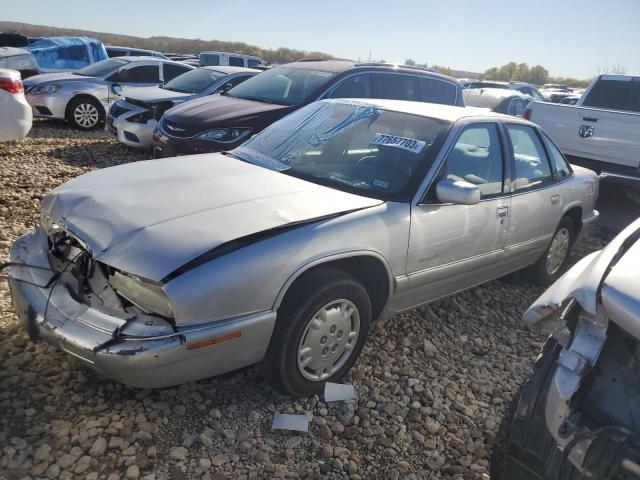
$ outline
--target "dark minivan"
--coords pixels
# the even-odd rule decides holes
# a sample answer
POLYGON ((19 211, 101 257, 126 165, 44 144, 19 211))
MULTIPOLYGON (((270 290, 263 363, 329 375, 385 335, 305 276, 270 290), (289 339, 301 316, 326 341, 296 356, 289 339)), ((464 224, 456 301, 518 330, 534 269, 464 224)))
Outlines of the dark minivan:
POLYGON ((328 98, 374 98, 407 100, 464 106, 461 87, 455 79, 428 71, 386 64, 359 64, 348 61, 329 60, 325 61, 301 61, 274 67, 255 76, 221 95, 205 97, 185 102, 167 111, 163 116, 153 135, 154 157, 160 157, 230 150, 282 117, 316 100, 328 98))

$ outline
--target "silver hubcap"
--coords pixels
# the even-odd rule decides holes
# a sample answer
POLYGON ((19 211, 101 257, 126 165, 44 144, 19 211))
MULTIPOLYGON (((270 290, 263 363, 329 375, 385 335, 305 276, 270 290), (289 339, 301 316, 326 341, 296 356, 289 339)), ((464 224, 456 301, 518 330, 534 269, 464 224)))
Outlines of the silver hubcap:
POLYGON ((554 275, 559 270, 563 263, 567 254, 569 247, 569 243, 570 237, 568 229, 562 228, 557 231, 552 241, 548 251, 546 262, 546 268, 549 275, 554 275))
POLYGON ((93 105, 89 103, 85 103, 78 105, 74 111, 74 118, 77 123, 83 127, 88 128, 92 127, 96 125, 98 121, 99 115, 97 108, 93 105))
POLYGON ((340 369, 350 357, 358 339, 360 327, 360 319, 358 309, 350 300, 340 299, 330 302, 318 310, 307 325, 300 341, 298 349, 297 362, 300 373, 307 379, 313 381, 325 380, 340 369))

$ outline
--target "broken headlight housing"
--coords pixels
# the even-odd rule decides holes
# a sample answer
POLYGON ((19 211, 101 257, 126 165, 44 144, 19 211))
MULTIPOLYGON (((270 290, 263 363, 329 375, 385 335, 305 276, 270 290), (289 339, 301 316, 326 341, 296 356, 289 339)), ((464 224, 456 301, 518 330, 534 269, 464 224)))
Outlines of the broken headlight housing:
POLYGON ((154 118, 152 112, 148 110, 145 111, 134 115, 133 115, 127 118, 127 121, 132 123, 145 124, 154 118))
POLYGON ((223 143, 229 143, 237 141, 245 137, 251 133, 252 128, 244 127, 239 128, 235 127, 233 128, 220 128, 206 131, 197 135, 196 138, 223 143))
POLYGON ((172 306, 166 294, 162 289, 160 285, 156 283, 131 274, 125 274, 117 271, 110 275, 109 280, 111 287, 115 289, 118 294, 142 310, 146 313, 159 315, 170 318, 173 316, 172 306))

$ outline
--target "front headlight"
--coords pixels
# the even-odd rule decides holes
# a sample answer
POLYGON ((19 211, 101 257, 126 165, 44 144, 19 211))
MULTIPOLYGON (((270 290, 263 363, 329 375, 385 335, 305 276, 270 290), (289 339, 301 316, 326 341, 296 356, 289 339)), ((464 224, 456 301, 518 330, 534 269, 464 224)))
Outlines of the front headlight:
POLYGON ((237 141, 245 137, 251 133, 252 129, 245 127, 239 128, 223 128, 211 130, 203 132, 196 136, 196 138, 223 143, 229 143, 237 141))
POLYGON ((165 317, 172 317, 173 313, 171 303, 159 284, 150 281, 134 275, 115 272, 109 279, 110 284, 116 291, 120 295, 147 313, 153 313, 161 315, 165 317))
POLYGON ((60 89, 60 85, 54 84, 49 84, 47 85, 37 86, 31 89, 29 92, 30 95, 49 94, 55 93, 56 92, 60 89))

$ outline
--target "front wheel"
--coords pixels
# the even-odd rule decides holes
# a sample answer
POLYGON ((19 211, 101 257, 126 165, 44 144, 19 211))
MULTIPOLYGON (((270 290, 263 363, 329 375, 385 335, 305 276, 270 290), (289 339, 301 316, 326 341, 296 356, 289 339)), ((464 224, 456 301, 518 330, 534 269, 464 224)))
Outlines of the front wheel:
POLYGON ((67 118, 68 120, 74 128, 82 130, 91 130, 97 127, 100 123, 104 121, 104 112, 101 104, 95 99, 84 97, 80 97, 72 100, 69 105, 67 111, 67 118))
POLYGON ((371 320, 371 304, 366 290, 353 276, 334 268, 320 268, 303 275, 292 287, 279 310, 277 320, 267 352, 261 364, 262 371, 266 379, 276 388, 284 393, 300 397, 309 396, 321 392, 326 381, 338 381, 347 373, 357 359, 368 333, 371 320))

